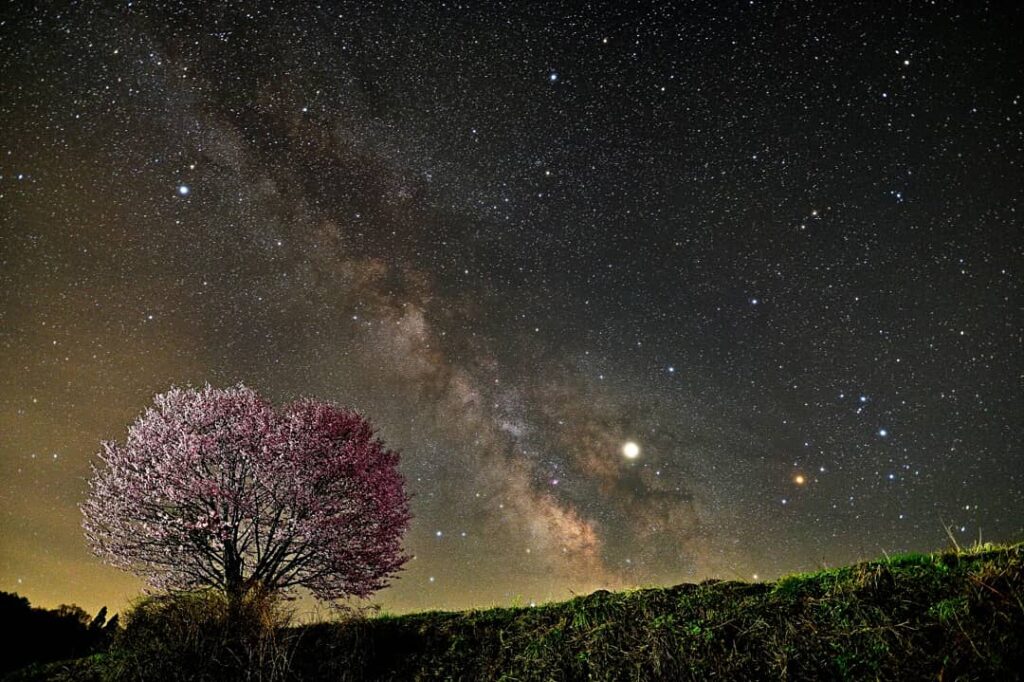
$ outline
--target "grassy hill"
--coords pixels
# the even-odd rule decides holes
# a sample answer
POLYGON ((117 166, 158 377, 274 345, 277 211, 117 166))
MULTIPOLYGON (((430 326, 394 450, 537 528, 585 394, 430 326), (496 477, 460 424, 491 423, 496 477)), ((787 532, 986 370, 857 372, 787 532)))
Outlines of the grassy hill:
MULTIPOLYGON (((710 582, 614 593, 600 592, 563 602, 528 608, 503 608, 452 613, 436 612, 311 625, 289 630, 292 680, 427 679, 481 680, 786 679, 1020 679, 1024 672, 1024 543, 1001 547, 985 546, 947 553, 902 555, 841 568, 790 576, 773 583, 710 582)), ((98 679, 108 656, 52 666, 15 679, 98 679)))

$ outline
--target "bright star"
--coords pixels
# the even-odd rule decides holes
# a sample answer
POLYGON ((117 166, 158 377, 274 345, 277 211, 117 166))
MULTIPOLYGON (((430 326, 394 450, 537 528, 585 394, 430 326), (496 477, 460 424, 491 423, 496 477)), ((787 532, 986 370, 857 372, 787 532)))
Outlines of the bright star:
POLYGON ((636 459, 640 453, 640 448, 638 444, 632 441, 627 441, 622 448, 622 455, 628 459, 636 459))
POLYGON ((183 196, 187 196, 190 192, 190 188, 186 185, 179 185, 178 190, 179 195, 183 196))

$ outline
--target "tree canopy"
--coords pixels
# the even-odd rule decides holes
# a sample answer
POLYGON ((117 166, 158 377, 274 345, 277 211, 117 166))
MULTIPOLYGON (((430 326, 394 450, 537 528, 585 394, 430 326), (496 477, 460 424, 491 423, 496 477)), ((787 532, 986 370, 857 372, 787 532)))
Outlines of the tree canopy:
POLYGON ((130 425, 125 442, 104 441, 90 482, 91 494, 82 507, 86 537, 95 553, 113 565, 137 573, 155 587, 185 589, 213 586, 236 598, 257 585, 274 592, 304 586, 320 599, 331 600, 351 595, 364 597, 387 585, 408 558, 401 550, 401 540, 411 518, 397 453, 386 448, 368 421, 356 411, 318 400, 302 399, 277 409, 250 388, 240 384, 232 388, 172 389, 155 397, 152 405, 130 425))

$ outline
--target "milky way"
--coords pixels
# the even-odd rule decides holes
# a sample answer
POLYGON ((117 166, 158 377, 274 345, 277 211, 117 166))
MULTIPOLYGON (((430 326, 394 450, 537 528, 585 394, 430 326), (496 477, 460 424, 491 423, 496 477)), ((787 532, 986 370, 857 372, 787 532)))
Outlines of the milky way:
POLYGON ((984 6, 852 3, 830 8, 759 3, 689 3, 646 10, 605 5, 354 3, 213 6, 157 2, 9 9, 0 22, 0 587, 44 604, 123 605, 141 585, 89 556, 79 526, 88 466, 102 439, 118 438, 156 393, 175 385, 247 383, 278 403, 306 394, 352 405, 372 419, 389 445, 400 450, 416 516, 406 543, 415 560, 379 601, 396 610, 552 600, 588 590, 704 579, 765 577, 897 551, 937 549, 953 534, 959 541, 1020 539, 1022 531, 1022 233, 1024 53, 1019 46, 1022 12, 998 13, 984 6))

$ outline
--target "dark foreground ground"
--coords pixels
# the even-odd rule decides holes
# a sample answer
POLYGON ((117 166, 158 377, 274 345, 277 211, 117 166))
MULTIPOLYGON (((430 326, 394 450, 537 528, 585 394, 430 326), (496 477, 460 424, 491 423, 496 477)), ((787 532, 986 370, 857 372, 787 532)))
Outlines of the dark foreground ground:
MULTIPOLYGON (((791 576, 772 583, 717 582, 614 593, 603 592, 533 608, 504 608, 454 613, 435 612, 306 626, 285 631, 290 669, 281 680, 501 680, 772 679, 1012 680, 1024 677, 1024 544, 943 553, 904 555, 821 572, 791 576)), ((7 679, 140 679, 116 667, 117 644, 110 653, 25 670, 7 679)), ((180 662, 177 679, 200 679, 200 672, 180 662)))

